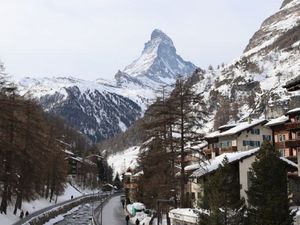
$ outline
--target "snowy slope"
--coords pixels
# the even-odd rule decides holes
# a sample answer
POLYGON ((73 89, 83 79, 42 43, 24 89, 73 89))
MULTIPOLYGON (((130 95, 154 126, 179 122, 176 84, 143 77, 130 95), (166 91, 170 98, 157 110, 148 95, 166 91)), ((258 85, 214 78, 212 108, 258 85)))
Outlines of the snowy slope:
POLYGON ((204 91, 203 95, 207 102, 211 115, 211 127, 212 129, 213 119, 215 114, 225 100, 229 102, 231 107, 234 104, 238 104, 238 118, 243 119, 249 116, 256 118, 272 118, 280 116, 290 108, 293 108, 300 104, 299 101, 300 92, 289 93, 282 87, 285 83, 294 77, 300 74, 300 0, 294 0, 284 6, 277 12, 265 20, 260 28, 250 40, 248 45, 242 55, 227 65, 218 69, 206 71, 206 74, 199 74, 200 80, 195 86, 200 94, 204 91))
POLYGON ((138 146, 133 146, 123 151, 109 156, 107 160, 108 164, 113 168, 114 173, 118 173, 121 174, 125 173, 128 168, 134 169, 137 167, 138 163, 137 161, 139 153, 140 153, 140 147, 138 146))
POLYGON ((57 77, 55 78, 43 78, 39 79, 25 78, 19 82, 20 91, 21 95, 30 96, 38 100, 45 110, 53 114, 64 117, 68 123, 90 137, 93 141, 97 142, 113 136, 125 130, 141 116, 147 105, 147 100, 153 98, 154 93, 151 89, 134 88, 136 89, 124 88, 120 88, 109 82, 101 80, 93 81, 87 81, 74 78, 57 77))

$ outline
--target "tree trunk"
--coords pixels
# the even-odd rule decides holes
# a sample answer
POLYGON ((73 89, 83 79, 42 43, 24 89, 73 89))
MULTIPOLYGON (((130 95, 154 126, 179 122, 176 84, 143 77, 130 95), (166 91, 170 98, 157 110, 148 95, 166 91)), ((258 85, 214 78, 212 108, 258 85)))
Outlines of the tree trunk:
POLYGON ((8 186, 7 182, 4 186, 2 197, 0 208, 0 213, 2 213, 6 214, 7 208, 7 196, 8 186))

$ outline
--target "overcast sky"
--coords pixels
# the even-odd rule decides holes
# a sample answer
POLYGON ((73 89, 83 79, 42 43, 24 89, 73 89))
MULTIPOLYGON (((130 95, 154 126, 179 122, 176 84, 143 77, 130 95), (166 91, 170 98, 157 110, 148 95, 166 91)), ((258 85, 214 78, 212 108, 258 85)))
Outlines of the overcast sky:
POLYGON ((72 76, 91 80, 101 77, 111 80, 118 69, 122 69, 140 55, 145 42, 149 40, 152 29, 159 28, 172 38, 179 55, 199 66, 205 68, 210 64, 215 65, 225 62, 229 62, 240 55, 251 37, 260 26, 263 20, 278 10, 283 0, 141 0, 0 0, 0 59, 5 63, 8 73, 18 78, 25 76, 41 77, 46 76, 72 76))

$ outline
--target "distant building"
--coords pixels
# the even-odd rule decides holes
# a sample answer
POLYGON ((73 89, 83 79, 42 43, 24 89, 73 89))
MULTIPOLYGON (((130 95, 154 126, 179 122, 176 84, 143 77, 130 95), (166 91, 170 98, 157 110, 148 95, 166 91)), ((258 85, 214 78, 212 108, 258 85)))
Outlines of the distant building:
POLYGON ((281 155, 297 163, 297 152, 300 151, 300 108, 296 108, 287 112, 286 115, 280 117, 272 120, 267 123, 266 126, 272 128, 273 138, 273 143, 276 150, 280 152, 281 155))
POLYGON ((205 152, 207 158, 214 158, 219 155, 226 153, 241 151, 246 151, 255 148, 260 147, 261 143, 265 140, 270 141, 272 140, 272 132, 269 128, 264 126, 268 121, 264 119, 256 120, 234 124, 225 125, 218 128, 218 130, 209 134, 204 137, 208 143, 208 148, 205 152))
POLYGON ((131 200, 129 201, 135 200, 135 197, 138 190, 138 182, 139 178, 143 175, 143 171, 139 171, 135 169, 131 169, 130 166, 123 175, 123 179, 122 180, 125 193, 127 199, 131 200))
POLYGON ((300 205, 300 164, 299 166, 300 160, 300 108, 296 108, 287 112, 286 115, 276 118, 268 122, 266 125, 272 129, 273 137, 273 144, 275 148, 281 155, 281 156, 286 158, 298 164, 298 173, 292 172, 291 171, 288 173, 289 181, 289 188, 292 193, 290 197, 295 205, 300 205))

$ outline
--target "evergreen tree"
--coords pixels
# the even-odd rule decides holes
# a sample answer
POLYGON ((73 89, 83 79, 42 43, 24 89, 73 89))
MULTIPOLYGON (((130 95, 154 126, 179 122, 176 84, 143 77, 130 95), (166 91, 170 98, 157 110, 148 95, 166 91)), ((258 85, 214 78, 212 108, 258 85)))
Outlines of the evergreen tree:
POLYGON ((263 142, 263 143, 255 161, 252 165, 251 175, 252 174, 250 179, 251 185, 247 193, 249 205, 249 221, 250 225, 289 225, 293 224, 293 214, 289 208, 289 204, 287 188, 287 171, 283 161, 279 158, 279 154, 274 149, 272 145, 268 142, 263 142))
POLYGON ((238 170, 232 165, 228 163, 228 159, 225 157, 222 163, 219 167, 214 174, 208 177, 207 181, 204 185, 204 195, 199 207, 206 209, 211 213, 207 214, 201 214, 199 222, 200 225, 240 225, 244 224, 244 213, 245 211, 244 200, 240 200, 240 194, 238 170))

